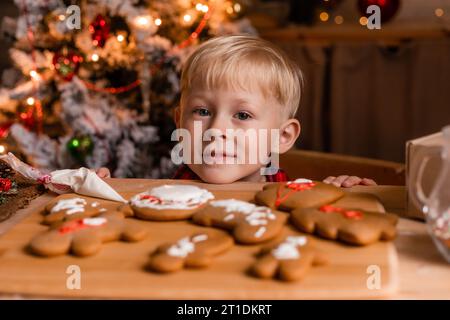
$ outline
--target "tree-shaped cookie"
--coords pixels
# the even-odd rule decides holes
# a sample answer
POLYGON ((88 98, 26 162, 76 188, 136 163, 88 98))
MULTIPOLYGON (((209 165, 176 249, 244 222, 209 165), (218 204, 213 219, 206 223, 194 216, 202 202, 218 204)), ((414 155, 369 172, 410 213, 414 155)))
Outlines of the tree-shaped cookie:
POLYGON ((371 212, 358 209, 349 209, 332 205, 325 205, 318 208, 297 209, 291 212, 291 222, 301 231, 317 235, 327 239, 338 240, 345 243, 355 245, 367 245, 380 240, 391 240, 395 238, 396 234, 396 230, 397 216, 389 213, 371 212))
POLYGON ((285 213, 276 212, 267 207, 257 206, 249 202, 232 199, 210 201, 207 206, 195 213, 193 217, 193 222, 201 225, 222 228, 230 231, 237 242, 244 244, 254 244, 264 242, 274 238, 279 234, 287 219, 285 213))
POLYGON ((123 212, 127 216, 133 215, 133 213, 128 205, 124 204, 106 201, 82 196, 75 194, 65 194, 57 197, 49 202, 45 207, 44 214, 43 224, 51 225, 51 224, 64 221, 97 216, 104 213, 118 211, 123 212))
POLYGON ((331 185, 306 179, 296 179, 295 181, 291 181, 280 183, 268 184, 264 186, 263 190, 258 192, 255 196, 255 202, 261 205, 267 206, 271 208, 286 211, 290 211, 294 209, 301 208, 315 207, 333 202, 344 196, 346 194, 341 189, 331 185))
POLYGON ((89 217, 76 219, 52 225, 48 230, 34 237, 31 241, 29 247, 32 253, 37 255, 46 257, 62 255, 71 253, 77 256, 89 256, 98 252, 101 248, 103 243, 107 242, 120 240, 131 242, 140 241, 146 237, 147 232, 139 222, 125 219, 123 213, 117 212, 112 213, 108 213, 95 217, 89 217))
POLYGON ((220 231, 211 232, 210 231, 196 233, 190 236, 184 237, 173 243, 163 244, 154 251, 145 269, 156 272, 165 273, 174 272, 186 268, 201 268, 209 266, 212 262, 215 256, 222 254, 233 246, 233 239, 225 233, 220 231))
POLYGON ((189 219, 195 211, 196 211, 210 200, 214 198, 213 194, 207 190, 191 185, 162 185, 151 189, 145 192, 135 195, 130 201, 130 205, 133 210, 136 217, 147 220, 165 221, 182 220, 189 219))
POLYGON ((254 276, 261 278, 275 278, 284 281, 294 281, 301 280, 312 266, 324 265, 327 261, 323 254, 318 251, 308 244, 308 239, 304 236, 288 236, 281 242, 274 245, 263 248, 258 255, 255 263, 251 266, 250 271, 254 276))

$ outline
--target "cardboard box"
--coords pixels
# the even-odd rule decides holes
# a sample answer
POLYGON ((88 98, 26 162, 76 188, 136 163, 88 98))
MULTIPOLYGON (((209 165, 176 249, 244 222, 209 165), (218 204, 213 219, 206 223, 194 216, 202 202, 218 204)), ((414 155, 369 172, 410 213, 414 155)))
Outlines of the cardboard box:
MULTIPOLYGON (((423 160, 426 153, 434 151, 432 149, 442 149, 444 142, 443 134, 441 132, 408 141, 406 145, 406 184, 408 191, 412 185, 413 181, 410 181, 412 171, 418 172, 419 165, 423 160)), ((426 196, 428 196, 433 187, 436 180, 441 169, 441 159, 437 156, 430 159, 424 170, 422 178, 422 187, 426 196)), ((424 215, 411 199, 407 191, 407 197, 406 216, 412 218, 424 219, 424 215)))

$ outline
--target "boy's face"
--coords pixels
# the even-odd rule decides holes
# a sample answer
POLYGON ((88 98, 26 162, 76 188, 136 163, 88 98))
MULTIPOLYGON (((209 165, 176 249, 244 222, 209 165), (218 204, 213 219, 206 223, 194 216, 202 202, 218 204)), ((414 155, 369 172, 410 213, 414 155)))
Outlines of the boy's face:
POLYGON ((176 116, 177 127, 188 130, 191 136, 191 158, 193 163, 194 155, 194 146, 198 146, 197 151, 205 156, 210 154, 211 158, 201 158, 202 164, 186 164, 204 181, 211 183, 229 183, 241 180, 252 181, 264 181, 264 177, 260 173, 260 168, 264 167, 271 149, 270 144, 271 129, 280 129, 282 121, 282 107, 273 99, 267 100, 259 91, 249 92, 242 90, 220 89, 211 90, 199 89, 193 89, 185 98, 176 116), (208 141, 204 141, 204 134, 206 130, 213 132, 214 137, 208 141), (194 131, 194 122, 197 122, 197 127, 201 124, 201 135, 194 131), (259 135, 260 129, 267 129, 266 134, 259 135), (238 164, 238 160, 245 162, 238 164))

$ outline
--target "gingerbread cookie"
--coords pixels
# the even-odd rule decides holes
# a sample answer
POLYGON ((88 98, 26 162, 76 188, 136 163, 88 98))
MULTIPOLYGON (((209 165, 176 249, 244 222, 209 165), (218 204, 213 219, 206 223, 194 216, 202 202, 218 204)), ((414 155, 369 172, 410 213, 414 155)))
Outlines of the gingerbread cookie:
POLYGON ((62 255, 66 254, 70 252, 77 256, 89 256, 95 254, 101 249, 102 243, 120 240, 131 242, 139 241, 143 239, 147 234, 146 230, 136 221, 132 221, 125 219, 123 213, 117 212, 112 213, 108 213, 95 217, 88 217, 71 220, 53 225, 46 231, 38 235, 31 240, 29 248, 36 255, 48 257, 62 255))
POLYGON ((151 189, 145 192, 136 195, 129 201, 136 217, 147 220, 165 221, 182 220, 189 219, 195 211, 196 211, 209 201, 214 198, 213 194, 206 190, 192 185, 162 185, 151 189))
POLYGON ((45 224, 51 224, 56 222, 65 221, 87 217, 91 217, 96 216, 106 211, 106 209, 102 210, 99 202, 95 200, 92 200, 78 195, 74 195, 63 195, 56 198, 49 202, 45 208, 45 216, 43 222, 45 224))
POLYGON ((121 212, 126 216, 132 216, 133 212, 129 206, 130 205, 112 202, 80 196, 75 194, 65 194, 58 197, 49 202, 45 208, 44 215, 43 224, 50 225, 54 223, 87 217, 93 217, 108 212, 113 212, 117 211, 121 212))
POLYGON ((297 179, 294 181, 290 181, 281 183, 269 184, 265 186, 262 191, 258 192, 255 196, 255 202, 261 205, 267 206, 271 208, 286 211, 290 211, 294 209, 301 208, 315 207, 333 202, 344 196, 346 194, 341 189, 331 185, 306 179, 297 179))
POLYGON ((395 238, 396 234, 396 224, 398 219, 396 215, 387 213, 371 212, 358 209, 346 209, 338 206, 330 205, 325 205, 318 208, 297 209, 291 212, 291 217, 292 223, 301 231, 317 235, 327 239, 338 240, 345 243, 355 245, 367 245, 380 240, 391 240, 395 238))
POLYGON ((304 236, 287 236, 285 240, 275 245, 263 248, 258 255, 257 260, 250 268, 250 272, 257 277, 262 278, 276 278, 285 281, 292 281, 301 280, 312 266, 324 265, 327 262, 325 257, 308 244, 308 239, 304 236))
POLYGON ((209 266, 212 262, 213 258, 218 255, 223 253, 232 247, 233 243, 233 239, 225 233, 220 231, 210 231, 199 232, 187 237, 182 238, 176 242, 162 245, 153 253, 148 264, 145 266, 149 270, 162 273, 174 272, 185 268, 200 268, 209 266))
POLYGON ((207 206, 194 214, 193 219, 194 223, 206 226, 211 226, 226 229, 231 231, 236 241, 243 244, 254 244, 263 242, 271 239, 277 236, 288 218, 282 213, 274 212, 268 207, 257 206, 249 202, 232 199, 210 201, 207 206))

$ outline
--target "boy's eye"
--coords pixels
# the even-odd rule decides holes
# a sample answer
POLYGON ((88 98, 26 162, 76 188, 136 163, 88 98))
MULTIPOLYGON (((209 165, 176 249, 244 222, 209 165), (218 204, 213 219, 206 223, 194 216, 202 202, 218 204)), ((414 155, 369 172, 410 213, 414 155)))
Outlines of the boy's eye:
POLYGON ((210 116, 211 114, 208 109, 204 108, 197 108, 192 112, 195 114, 197 114, 202 117, 210 116))
POLYGON ((236 113, 235 116, 237 119, 242 120, 247 120, 251 118, 251 115, 249 113, 245 112, 241 112, 243 111, 236 113))

